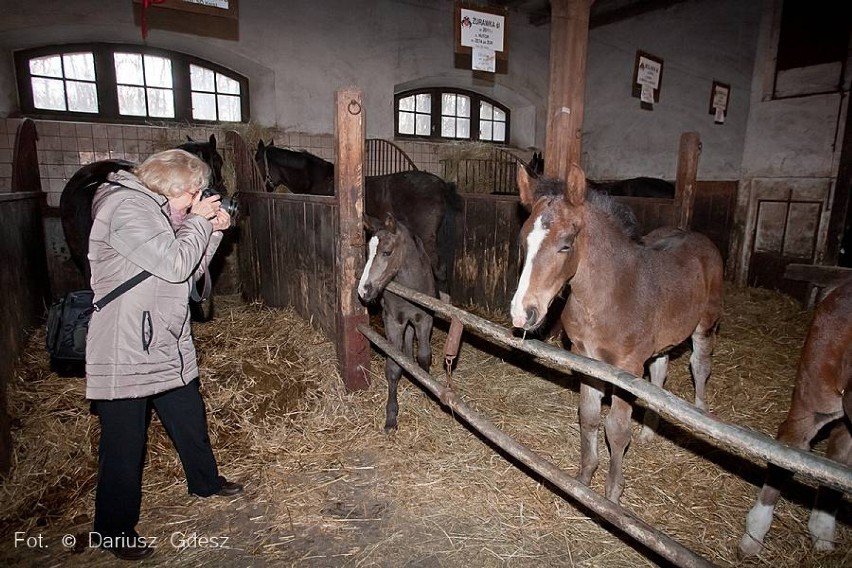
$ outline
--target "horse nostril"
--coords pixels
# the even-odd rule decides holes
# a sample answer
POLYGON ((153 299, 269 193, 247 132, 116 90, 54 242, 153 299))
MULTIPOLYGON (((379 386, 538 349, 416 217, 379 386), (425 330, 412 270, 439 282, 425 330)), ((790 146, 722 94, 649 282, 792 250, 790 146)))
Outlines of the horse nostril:
POLYGON ((527 323, 528 327, 538 321, 538 313, 535 307, 531 307, 526 310, 527 323))

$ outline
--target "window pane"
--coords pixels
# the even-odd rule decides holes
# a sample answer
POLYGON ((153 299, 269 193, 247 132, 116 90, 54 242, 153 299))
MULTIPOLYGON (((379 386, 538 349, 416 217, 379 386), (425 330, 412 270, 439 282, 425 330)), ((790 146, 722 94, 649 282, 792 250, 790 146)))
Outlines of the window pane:
POLYGON ((45 76, 61 78, 62 76, 62 66, 60 56, 49 56, 47 57, 35 58, 30 60, 29 65, 31 74, 45 76))
POLYGON ((161 57, 145 55, 144 60, 146 86, 171 88, 173 84, 172 79, 171 60, 161 57))
POLYGON ((192 92, 192 118, 200 120, 216 120, 216 95, 209 93, 204 93, 192 92))
MULTIPOLYGON (((414 114, 409 112, 404 112, 400 111, 398 119, 399 124, 398 128, 400 134, 405 134, 414 135, 414 114)), ((413 104, 413 96, 411 99, 413 104)))
POLYGON ((146 116, 145 92, 144 88, 118 85, 117 89, 118 93, 119 113, 123 115, 138 116, 146 116))
POLYGON ((142 56, 140 54, 122 53, 115 53, 114 56, 116 79, 119 84, 140 85, 144 85, 143 74, 142 56))
POLYGON ((34 108, 50 110, 66 110, 64 84, 63 80, 34 77, 31 80, 33 95, 34 108))
POLYGON ((494 119, 497 121, 505 122, 506 120, 506 112, 496 107, 494 107, 494 119))
POLYGON ((174 118, 174 104, 172 91, 167 89, 157 89, 147 88, 148 104, 148 114, 153 117, 174 118))
POLYGON ((416 130, 415 134, 417 135, 430 136, 431 124, 430 115, 418 114, 416 116, 416 130))
POLYGON ((456 95, 454 94, 442 93, 442 115, 451 116, 456 116, 456 95))
POLYGON ((192 91, 202 91, 213 92, 215 91, 214 80, 214 71, 195 65, 190 65, 190 83, 192 91))
POLYGON ((68 111, 94 113, 98 113, 97 94, 95 83, 88 83, 72 81, 68 81, 66 85, 68 92, 68 111))
POLYGON ((416 97, 416 109, 418 112, 431 113, 431 94, 417 94, 416 97))
POLYGON ((457 95, 457 115, 463 117, 470 117, 470 101, 469 97, 462 95, 457 95))
POLYGON ((218 101, 219 121, 225 121, 236 122, 240 121, 241 117, 240 98, 236 96, 218 95, 218 101))
POLYGON ((66 78, 93 81, 95 80, 94 60, 92 53, 77 53, 75 54, 67 54, 63 56, 64 70, 66 78))
POLYGON ((493 105, 485 102, 480 102, 480 118, 490 120, 493 118, 493 105))
POLYGON ((455 137, 456 119, 451 117, 442 117, 441 136, 446 137, 455 137))
POLYGON ((399 110, 404 111, 415 111, 415 96, 409 96, 399 99, 399 110))
POLYGON ((217 90, 219 93, 240 95, 240 86, 238 82, 228 77, 217 73, 216 76, 216 82, 217 90))
POLYGON ((506 140, 505 123, 501 122, 494 123, 493 138, 494 141, 505 142, 506 140))
POLYGON ((457 132, 456 134, 458 138, 470 139, 470 123, 469 119, 463 118, 458 118, 457 121, 457 132))
POLYGON ((493 123, 489 121, 480 121, 480 139, 485 140, 492 141, 493 139, 492 129, 493 123))

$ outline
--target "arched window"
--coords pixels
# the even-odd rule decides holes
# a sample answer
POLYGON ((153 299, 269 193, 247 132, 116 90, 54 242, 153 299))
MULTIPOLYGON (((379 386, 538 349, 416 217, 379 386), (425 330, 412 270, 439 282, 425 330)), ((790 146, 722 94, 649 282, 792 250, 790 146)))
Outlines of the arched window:
POLYGON ((202 122, 245 122, 249 120, 248 79, 213 63, 181 53, 134 45, 106 44, 78 44, 39 48, 15 52, 15 59, 22 114, 54 119, 85 120, 105 120, 122 123, 158 121, 202 122))
POLYGON ((507 107, 489 98, 474 92, 447 88, 429 88, 402 92, 395 95, 395 135, 400 138, 483 141, 504 144, 508 143, 510 131, 510 112, 507 107))

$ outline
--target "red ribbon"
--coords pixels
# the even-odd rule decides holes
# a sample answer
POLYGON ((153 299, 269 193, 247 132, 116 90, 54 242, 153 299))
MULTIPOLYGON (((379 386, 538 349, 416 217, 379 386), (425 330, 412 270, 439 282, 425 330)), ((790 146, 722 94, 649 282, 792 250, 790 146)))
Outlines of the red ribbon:
POLYGON ((141 17, 141 24, 142 36, 143 40, 147 39, 148 31, 147 13, 147 9, 156 4, 161 4, 165 2, 165 0, 142 0, 141 17))

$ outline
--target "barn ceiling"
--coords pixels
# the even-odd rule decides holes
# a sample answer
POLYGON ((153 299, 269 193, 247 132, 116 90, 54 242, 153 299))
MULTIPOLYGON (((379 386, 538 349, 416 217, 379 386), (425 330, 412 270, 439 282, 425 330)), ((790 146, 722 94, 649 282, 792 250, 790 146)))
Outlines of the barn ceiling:
MULTIPOLYGON (((591 10, 590 27, 594 27, 619 21, 633 17, 652 11, 663 9, 686 0, 594 0, 591 10)), ((505 8, 512 12, 520 13, 526 16, 533 25, 542 25, 550 22, 550 0, 487 0, 487 5, 498 8, 505 8)))

